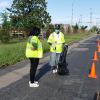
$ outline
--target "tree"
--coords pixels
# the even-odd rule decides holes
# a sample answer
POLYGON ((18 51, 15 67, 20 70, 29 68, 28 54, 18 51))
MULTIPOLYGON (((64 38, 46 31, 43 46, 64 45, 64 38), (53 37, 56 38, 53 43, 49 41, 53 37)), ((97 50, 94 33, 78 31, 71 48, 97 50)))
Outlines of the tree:
POLYGON ((73 28, 73 33, 77 33, 79 28, 78 24, 76 23, 77 24, 72 26, 73 28))
POLYGON ((92 32, 96 32, 98 30, 97 26, 91 26, 93 27, 89 30, 92 32))
POLYGON ((63 25, 61 24, 60 23, 61 29, 61 33, 62 31, 65 35, 65 30, 63 25))
POLYGON ((83 33, 85 31, 88 26, 80 26, 80 29, 83 33))
POLYGON ((72 32, 70 24, 67 29, 67 33, 70 34, 72 32))
POLYGON ((46 34, 46 38, 48 38, 51 33, 54 32, 54 25, 50 24, 49 24, 47 28, 46 34))
POLYGON ((11 17, 12 24, 17 28, 20 28, 18 29, 22 28, 27 31, 28 31, 33 27, 35 26, 41 28, 45 26, 45 25, 50 23, 51 21, 51 16, 48 15, 50 14, 46 11, 47 7, 47 3, 46 0, 14 0, 12 5, 11 8, 7 8, 8 12, 9 10, 11 14, 10 18, 11 17))
POLYGON ((0 31, 0 38, 1 42, 5 43, 9 42, 10 38, 10 21, 8 21, 8 14, 5 12, 1 14, 3 23, 2 22, 2 27, 0 31))

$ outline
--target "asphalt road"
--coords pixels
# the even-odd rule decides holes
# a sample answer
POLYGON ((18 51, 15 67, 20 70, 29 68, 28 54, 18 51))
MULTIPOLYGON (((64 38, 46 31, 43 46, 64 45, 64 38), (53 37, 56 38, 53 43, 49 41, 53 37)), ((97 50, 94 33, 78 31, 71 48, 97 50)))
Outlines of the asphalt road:
MULTIPOLYGON (((28 85, 29 77, 29 73, 23 76, 23 77, 7 86, 0 89, 0 100, 93 100, 94 95, 96 91, 100 91, 100 53, 98 53, 99 58, 98 58, 99 60, 95 62, 96 72, 97 77, 96 79, 92 78, 88 78, 89 70, 90 69, 93 62, 93 56, 96 49, 97 51, 97 44, 96 40, 97 40, 99 36, 100 39, 100 35, 96 37, 92 38, 84 42, 80 42, 78 47, 73 48, 69 54, 68 54, 66 59, 68 63, 68 68, 70 72, 70 74, 65 76, 60 76, 56 74, 53 74, 51 70, 50 69, 50 65, 49 67, 48 63, 44 64, 38 71, 36 76, 39 81, 40 85, 38 88, 30 88, 28 85)), ((2 71, 6 69, 2 69, 0 72, 2 77, 4 75, 2 71)), ((11 77, 8 76, 7 80, 11 80, 11 77)))

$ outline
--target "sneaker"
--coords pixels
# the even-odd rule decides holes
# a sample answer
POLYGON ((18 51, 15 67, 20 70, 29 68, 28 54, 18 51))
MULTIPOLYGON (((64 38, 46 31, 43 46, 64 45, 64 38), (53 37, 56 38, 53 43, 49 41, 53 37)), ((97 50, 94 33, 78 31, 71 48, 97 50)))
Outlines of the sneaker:
MULTIPOLYGON (((38 84, 38 81, 35 81, 33 82, 38 84)), ((29 80, 29 85, 31 83, 29 80)))
POLYGON ((33 82, 38 84, 38 81, 35 81, 33 82))
POLYGON ((39 87, 39 85, 37 81, 36 81, 33 83, 32 84, 29 80, 29 86, 32 87, 39 87))
POLYGON ((57 69, 53 69, 53 73, 57 73, 57 69))

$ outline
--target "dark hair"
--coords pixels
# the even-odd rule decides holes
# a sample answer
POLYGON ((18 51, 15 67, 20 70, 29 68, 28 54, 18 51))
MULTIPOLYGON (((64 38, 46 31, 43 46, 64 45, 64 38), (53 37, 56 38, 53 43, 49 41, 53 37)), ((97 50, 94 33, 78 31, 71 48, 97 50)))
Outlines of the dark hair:
POLYGON ((38 36, 40 33, 40 28, 34 27, 33 26, 32 30, 31 30, 29 35, 31 36, 34 35, 38 36))

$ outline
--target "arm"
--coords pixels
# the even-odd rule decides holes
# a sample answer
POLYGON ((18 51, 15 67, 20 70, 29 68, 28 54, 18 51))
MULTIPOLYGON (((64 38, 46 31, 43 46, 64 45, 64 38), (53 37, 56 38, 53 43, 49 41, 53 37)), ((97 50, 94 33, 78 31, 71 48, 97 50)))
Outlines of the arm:
POLYGON ((33 49, 32 47, 31 50, 37 50, 37 43, 32 42, 33 49))
POLYGON ((29 43, 32 45, 31 50, 37 50, 38 46, 37 39, 33 37, 32 39, 32 36, 29 40, 29 43))

